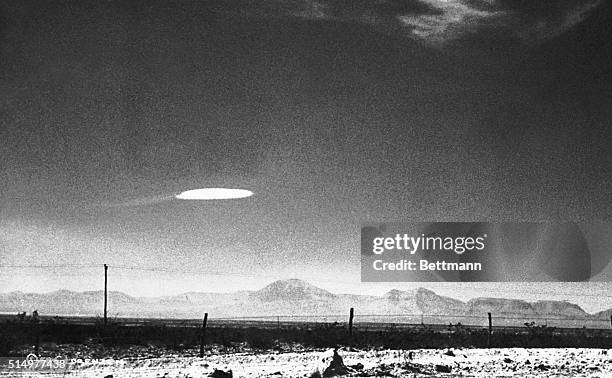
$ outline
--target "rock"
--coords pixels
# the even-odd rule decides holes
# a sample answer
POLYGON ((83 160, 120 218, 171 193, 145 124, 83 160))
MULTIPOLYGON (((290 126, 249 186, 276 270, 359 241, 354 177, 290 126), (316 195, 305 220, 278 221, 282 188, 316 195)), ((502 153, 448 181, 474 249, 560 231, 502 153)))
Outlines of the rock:
POLYGON ((334 354, 331 361, 329 366, 325 369, 323 373, 323 377, 331 377, 336 376, 345 375, 349 373, 349 369, 344 364, 342 357, 338 353, 336 348, 334 354))
POLYGON ((449 349, 450 350, 448 350, 445 352, 444 353, 445 355, 455 357, 455 355, 453 351, 449 349))
POLYGON ((224 370, 215 369, 214 372, 209 375, 209 377, 216 378, 233 378, 233 374, 231 370, 227 371, 229 372, 222 371, 224 370))
POLYGON ((112 373, 111 375, 107 375, 103 378, 113 378, 113 377, 112 373))
POLYGON ((364 369, 364 365, 362 363, 358 363, 354 365, 349 366, 353 369, 356 370, 362 370, 364 369))
POLYGON ((504 357, 504 362, 506 363, 510 363, 514 362, 513 360, 507 357, 505 359, 504 357))
POLYGON ((393 367, 385 364, 382 364, 372 371, 364 372, 363 372, 359 375, 370 376, 380 377, 383 376, 393 376, 394 374, 392 373, 393 367))
POLYGON ((410 363, 406 363, 400 368, 402 368, 406 371, 412 372, 413 373, 417 373, 421 374, 425 372, 422 365, 414 364, 410 363))
POLYGON ((526 360, 525 363, 525 365, 528 365, 532 363, 528 360, 526 360))
POLYGON ((451 371, 451 367, 444 365, 436 365, 435 369, 436 369, 437 372, 446 373, 450 373, 451 371))

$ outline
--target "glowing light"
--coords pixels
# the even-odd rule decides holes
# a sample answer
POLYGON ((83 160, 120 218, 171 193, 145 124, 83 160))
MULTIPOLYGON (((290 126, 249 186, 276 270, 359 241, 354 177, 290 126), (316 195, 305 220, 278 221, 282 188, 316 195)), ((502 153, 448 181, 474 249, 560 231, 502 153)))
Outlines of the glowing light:
POLYGON ((175 198, 183 200, 209 200, 232 199, 244 198, 252 196, 254 193, 248 190, 240 189, 218 188, 204 188, 202 189, 197 189, 185 191, 181 193, 176 195, 175 198))

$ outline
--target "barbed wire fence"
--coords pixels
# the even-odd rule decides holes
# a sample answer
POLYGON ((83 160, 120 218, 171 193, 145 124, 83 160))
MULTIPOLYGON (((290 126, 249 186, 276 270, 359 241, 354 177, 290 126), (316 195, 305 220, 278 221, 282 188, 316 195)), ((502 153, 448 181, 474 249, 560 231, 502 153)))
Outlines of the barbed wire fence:
MULTIPOLYGON (((473 311, 467 314, 429 313, 412 314, 408 313, 360 313, 358 306, 343 314, 276 314, 228 317, 205 313, 198 319, 116 317, 111 320, 112 325, 125 327, 136 326, 197 328, 201 351, 206 339, 206 327, 236 327, 241 328, 252 327, 279 331, 299 327, 303 328, 327 326, 347 329, 350 344, 354 328, 363 331, 388 331, 419 328, 441 331, 455 331, 462 327, 466 327, 488 331, 489 341, 494 331, 519 330, 523 332, 541 327, 574 330, 589 329, 609 332, 612 328, 612 314, 609 319, 597 318, 591 315, 574 317, 560 316, 543 316, 535 314, 532 316, 487 312, 492 310, 481 309, 479 313, 473 311)), ((47 315, 41 314, 34 323, 85 325, 99 325, 101 318, 94 316, 84 317, 47 315)), ((43 269, 47 270, 60 269, 101 269, 99 264, 43 264, 39 265, 0 265, 0 269, 43 269)), ((148 267, 117 265, 110 268, 127 271, 137 270, 157 273, 206 274, 233 275, 225 272, 203 272, 195 270, 179 270, 148 267)), ((24 322, 24 318, 18 318, 13 314, 0 315, 0 321, 8 322, 24 322)), ((103 325, 107 326, 106 300, 107 289, 105 284, 103 325)), ((105 283, 108 265, 104 264, 105 283)), ((239 276, 253 276, 245 274, 235 273, 239 276)), ((564 293, 555 292, 556 296, 564 293)), ((540 292, 542 296, 547 292, 540 292)))

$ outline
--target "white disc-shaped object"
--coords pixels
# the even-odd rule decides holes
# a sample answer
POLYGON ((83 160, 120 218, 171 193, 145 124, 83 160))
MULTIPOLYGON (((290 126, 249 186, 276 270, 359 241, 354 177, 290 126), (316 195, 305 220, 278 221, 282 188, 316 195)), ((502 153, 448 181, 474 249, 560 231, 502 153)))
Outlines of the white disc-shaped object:
POLYGON ((233 199, 244 198, 252 196, 253 192, 243 189, 219 188, 204 188, 200 189, 197 189, 185 191, 180 193, 175 196, 177 199, 186 200, 210 200, 233 199))

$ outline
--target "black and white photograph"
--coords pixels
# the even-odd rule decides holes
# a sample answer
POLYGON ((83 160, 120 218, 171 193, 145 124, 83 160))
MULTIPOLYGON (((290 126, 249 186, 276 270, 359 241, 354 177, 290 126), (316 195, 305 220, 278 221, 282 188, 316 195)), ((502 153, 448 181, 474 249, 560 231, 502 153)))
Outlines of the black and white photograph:
POLYGON ((1 0, 0 5, 0 377, 192 378, 465 377, 612 377, 612 0, 1 0))

